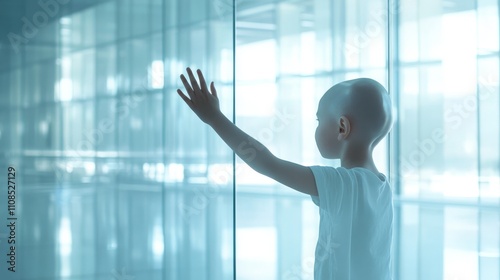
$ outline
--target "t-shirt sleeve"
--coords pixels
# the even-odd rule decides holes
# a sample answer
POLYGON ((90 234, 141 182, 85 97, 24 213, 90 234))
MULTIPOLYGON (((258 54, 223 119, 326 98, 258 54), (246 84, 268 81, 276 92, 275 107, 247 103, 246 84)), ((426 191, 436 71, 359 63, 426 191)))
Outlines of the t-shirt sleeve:
POLYGON ((333 167, 327 166, 309 166, 314 176, 318 192, 318 196, 311 195, 312 200, 315 204, 321 208, 330 212, 332 211, 337 212, 341 205, 343 197, 345 194, 345 190, 346 188, 345 183, 338 169, 333 167))

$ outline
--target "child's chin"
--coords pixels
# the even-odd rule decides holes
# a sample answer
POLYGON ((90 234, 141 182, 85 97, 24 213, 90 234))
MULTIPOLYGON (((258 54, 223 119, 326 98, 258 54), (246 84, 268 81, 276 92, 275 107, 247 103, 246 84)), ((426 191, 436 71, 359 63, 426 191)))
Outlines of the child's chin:
POLYGON ((323 153, 325 152, 321 153, 322 157, 326 159, 338 159, 339 157, 335 155, 327 153, 323 153))

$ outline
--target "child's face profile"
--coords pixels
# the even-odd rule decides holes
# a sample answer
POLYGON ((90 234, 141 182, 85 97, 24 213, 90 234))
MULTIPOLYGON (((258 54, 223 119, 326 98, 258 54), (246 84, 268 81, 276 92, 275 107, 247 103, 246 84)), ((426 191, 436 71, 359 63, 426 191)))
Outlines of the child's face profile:
POLYGON ((315 134, 315 138, 318 149, 322 157, 329 159, 335 159, 339 158, 339 137, 340 127, 335 117, 334 116, 338 115, 336 106, 327 106, 331 103, 330 99, 333 97, 327 93, 326 93, 320 101, 318 107, 317 115, 318 123, 315 134))
POLYGON ((338 158, 336 155, 336 151, 337 133, 331 128, 335 127, 335 123, 332 119, 327 116, 322 116, 318 113, 318 125, 316 129, 315 136, 317 146, 320 153, 322 157, 329 159, 333 159, 338 158))

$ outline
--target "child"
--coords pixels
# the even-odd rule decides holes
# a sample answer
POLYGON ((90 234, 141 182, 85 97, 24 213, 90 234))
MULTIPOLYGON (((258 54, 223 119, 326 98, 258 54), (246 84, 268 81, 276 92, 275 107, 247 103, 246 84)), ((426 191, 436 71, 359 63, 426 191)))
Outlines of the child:
POLYGON ((210 125, 232 150, 256 171, 300 192, 311 195, 313 202, 320 207, 320 224, 318 241, 315 254, 314 279, 318 280, 337 279, 345 280, 354 279, 391 279, 391 247, 393 214, 392 193, 388 179, 376 169, 371 152, 392 127, 392 110, 390 97, 382 85, 375 81, 367 78, 348 80, 337 84, 328 90, 320 100, 317 113, 319 123, 315 135, 318 148, 323 157, 331 159, 340 159, 341 167, 336 168, 324 166, 304 166, 277 158, 262 144, 239 129, 221 113, 216 89, 212 81, 210 94, 201 71, 197 71, 200 83, 199 85, 190 68, 187 69, 191 85, 182 74, 180 77, 188 93, 189 98, 178 88, 177 93, 202 121, 210 125))

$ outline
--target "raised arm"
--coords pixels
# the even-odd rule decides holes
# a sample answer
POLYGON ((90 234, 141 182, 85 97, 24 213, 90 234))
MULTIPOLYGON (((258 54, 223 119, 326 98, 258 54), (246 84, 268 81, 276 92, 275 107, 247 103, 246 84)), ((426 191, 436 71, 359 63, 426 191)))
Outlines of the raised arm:
POLYGON ((180 96, 185 102, 197 115, 204 122, 211 126, 229 147, 244 161, 254 170, 298 191, 311 195, 318 195, 314 177, 310 168, 294 163, 280 159, 275 156, 263 145, 258 141, 241 130, 222 114, 219 108, 219 102, 216 90, 213 81, 211 84, 211 89, 212 93, 209 92, 201 70, 197 71, 200 81, 200 87, 190 68, 186 68, 191 82, 191 86, 183 75, 180 76, 188 94, 189 98, 179 89, 177 91, 180 96))

